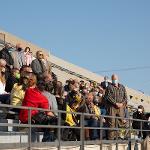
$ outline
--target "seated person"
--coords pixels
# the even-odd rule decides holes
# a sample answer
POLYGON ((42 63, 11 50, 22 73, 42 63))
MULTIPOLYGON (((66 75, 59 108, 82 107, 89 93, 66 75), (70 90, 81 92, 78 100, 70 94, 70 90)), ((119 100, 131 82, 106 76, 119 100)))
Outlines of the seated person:
POLYGON ((10 94, 8 94, 5 90, 6 80, 5 76, 6 66, 6 61, 4 59, 0 59, 0 103, 7 104, 11 103, 10 102, 10 94))
POLYGON ((25 74, 29 76, 33 74, 32 68, 29 66, 23 65, 20 70, 20 76, 24 76, 25 74))
MULTIPOLYGON (((41 88, 40 86, 42 85, 37 85, 36 87, 37 80, 35 75, 31 75, 33 76, 30 76, 29 81, 30 88, 29 88, 26 90, 24 99, 22 103, 22 106, 31 107, 47 109, 49 109, 49 106, 47 98, 42 94, 41 88)), ((54 118, 54 114, 50 111, 43 112, 36 110, 31 110, 31 118, 32 124, 44 124, 46 125, 55 123, 54 119, 51 118, 54 118)), ((53 140, 55 139, 52 139, 54 133, 52 129, 46 128, 48 129, 43 129, 44 131, 44 133, 42 141, 44 142, 48 142, 53 140)), ((22 123, 28 123, 28 110, 26 109, 21 109, 19 114, 19 118, 22 123)), ((37 140, 36 135, 36 130, 39 128, 33 128, 31 136, 32 142, 35 142, 37 140)))
MULTIPOLYGON (((85 118, 85 126, 88 127, 99 127, 100 125, 99 119, 100 117, 100 111, 98 107, 93 103, 94 97, 92 92, 91 92, 86 95, 85 108, 84 113, 94 114, 91 116, 86 115, 85 118)), ((87 128, 85 131, 85 138, 88 140, 95 140, 99 138, 98 131, 97 129, 92 129, 90 132, 87 128)))
POLYGON ((7 80, 6 79, 6 84, 5 91, 9 93, 10 93, 14 85, 14 84, 19 82, 20 76, 19 69, 15 68, 13 69, 12 69, 11 73, 7 80))
MULTIPOLYGON (((65 125, 70 126, 79 126, 80 122, 80 116, 76 114, 72 114, 68 112, 82 112, 82 106, 83 100, 80 93, 79 92, 76 88, 78 86, 74 85, 72 88, 72 91, 69 92, 64 101, 64 111, 67 111, 68 113, 62 115, 63 120, 64 118, 65 124, 65 125)), ((62 133, 63 140, 80 140, 80 130, 78 129, 71 128, 73 129, 63 129, 63 135, 62 133)))
MULTIPOLYGON (((30 77, 26 76, 22 76, 20 79, 19 83, 15 83, 11 92, 10 99, 10 104, 14 106, 21 106, 22 104, 22 102, 24 98, 25 92, 28 87, 28 78, 30 77)), ((19 109, 13 109, 13 111, 18 112, 21 110, 19 109)))

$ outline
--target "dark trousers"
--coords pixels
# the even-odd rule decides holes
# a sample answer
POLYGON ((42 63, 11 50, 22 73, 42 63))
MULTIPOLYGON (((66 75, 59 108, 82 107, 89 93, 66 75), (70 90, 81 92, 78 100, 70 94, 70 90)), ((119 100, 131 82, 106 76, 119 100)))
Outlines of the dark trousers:
POLYGON ((0 94, 0 102, 3 104, 10 104, 10 94, 0 94))
MULTIPOLYGON (((85 120, 85 126, 88 127, 99 127, 100 124, 98 120, 94 119, 88 119, 90 120, 85 120)), ((92 129, 90 133, 91 136, 90 137, 91 140, 94 140, 99 138, 98 131, 97 129, 92 129)))
MULTIPOLYGON (((123 117, 125 116, 124 109, 125 108, 116 109, 116 108, 112 106, 108 106, 107 109, 107 113, 109 116, 118 117, 123 117)), ((110 128, 122 127, 124 126, 123 121, 123 119, 108 118, 107 119, 108 128, 112 129, 110 128)), ((117 136, 118 132, 114 130, 108 130, 108 139, 111 140, 112 140, 117 136)))
MULTIPOLYGON (((47 116, 45 113, 40 113, 39 111, 39 113, 32 117, 32 124, 38 124, 49 125, 53 125, 57 124, 56 118, 55 120, 53 117, 53 120, 48 117, 47 116), (44 121, 41 122, 41 121, 42 120, 44 121), (41 117, 41 119, 40 121, 40 119, 41 117)), ((50 142, 55 141, 56 137, 55 139, 54 129, 52 128, 43 128, 42 131, 44 131, 42 142, 50 142)), ((40 129, 36 128, 32 128, 31 136, 32 142, 36 142, 38 137, 37 136, 37 131, 40 129)))

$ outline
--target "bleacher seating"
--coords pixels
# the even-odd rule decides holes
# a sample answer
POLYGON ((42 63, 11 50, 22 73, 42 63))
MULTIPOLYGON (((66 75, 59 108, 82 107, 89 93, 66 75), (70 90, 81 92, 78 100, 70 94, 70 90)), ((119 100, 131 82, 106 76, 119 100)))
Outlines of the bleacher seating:
MULTIPOLYGON (((17 127, 0 127, 0 143, 27 143, 28 141, 28 135, 27 131, 24 131, 20 129, 17 127)), ((75 67, 74 71, 70 70, 69 71, 69 67, 63 68, 64 65, 60 66, 61 62, 58 58, 59 62, 60 63, 56 64, 52 62, 53 66, 52 70, 53 68, 54 73, 58 74, 59 79, 61 79, 64 81, 66 81, 66 79, 75 77, 81 79, 85 80, 85 81, 89 80, 93 80, 94 79, 90 79, 89 76, 87 77, 80 74, 80 71, 82 71, 82 68, 77 74, 76 71, 77 71, 75 67), (60 76, 61 74, 61 78, 60 76)), ((11 123, 9 124, 15 123, 19 123, 18 115, 17 114, 10 110, 6 110, 2 108, 1 107, 0 114, 0 123, 11 123)), ((147 108, 147 103, 145 104, 146 101, 141 101, 137 103, 133 101, 133 100, 135 96, 133 96, 130 102, 131 105, 138 105, 142 103, 142 104, 146 106, 146 109, 150 109, 149 108, 149 107, 147 108)), ((42 133, 40 132, 38 132, 39 141, 41 141, 42 137, 42 133)), ((100 77, 98 79, 97 75, 95 75, 95 80, 96 78, 98 82, 99 79, 103 79, 100 77)), ((5 46, 2 44, 0 44, 0 50, 5 46)), ((8 39, 8 43, 9 42, 14 40, 11 39, 10 41, 8 39)), ((52 59, 53 61, 55 57, 51 57, 52 59)), ((88 74, 88 72, 85 73, 88 74)), ((93 73, 92 75, 94 76, 93 73)), ((55 61, 57 61, 56 59, 55 61)), ((139 95, 139 92, 138 93, 139 95)))

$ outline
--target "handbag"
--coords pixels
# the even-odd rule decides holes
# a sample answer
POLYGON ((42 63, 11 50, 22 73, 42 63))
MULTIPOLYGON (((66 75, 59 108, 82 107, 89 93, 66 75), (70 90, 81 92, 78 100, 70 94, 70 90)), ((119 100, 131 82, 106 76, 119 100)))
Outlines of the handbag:
POLYGON ((40 112, 42 111, 39 112, 33 116, 32 117, 32 122, 36 124, 47 124, 47 116, 45 112, 40 112))
POLYGON ((46 115, 46 113, 42 111, 40 111, 32 117, 32 122, 36 123, 34 124, 39 124, 48 125, 48 124, 52 125, 56 125, 57 123, 57 117, 55 116, 50 116, 46 115))

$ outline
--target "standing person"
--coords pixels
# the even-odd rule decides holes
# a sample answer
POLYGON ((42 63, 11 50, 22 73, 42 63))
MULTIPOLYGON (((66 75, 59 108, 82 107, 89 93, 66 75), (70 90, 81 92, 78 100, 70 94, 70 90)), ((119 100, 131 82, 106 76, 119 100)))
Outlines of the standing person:
MULTIPOLYGON (((144 107, 141 105, 139 105, 137 111, 133 113, 133 119, 137 119, 144 120, 148 120, 149 116, 148 118, 147 115, 145 115, 144 107)), ((144 130, 148 130, 150 127, 149 128, 147 122, 142 121, 144 122, 140 123, 142 122, 138 121, 133 120, 133 121, 132 125, 133 129, 139 129, 140 130, 142 128, 144 130)), ((148 134, 148 131, 145 132, 145 131, 141 133, 140 131, 138 133, 138 138, 142 138, 145 139, 148 134)))
MULTIPOLYGON (((119 83, 119 79, 117 75, 113 74, 112 77, 112 84, 111 84, 107 87, 104 97, 105 101, 106 99, 107 108, 106 106, 107 111, 107 115, 111 116, 116 117, 116 116, 123 117, 125 116, 124 111, 124 105, 127 101, 127 95, 125 87, 121 84, 119 83)), ((108 127, 111 128, 115 128, 117 124, 119 128, 123 126, 123 119, 117 119, 117 123, 116 120, 113 118, 107 118, 108 127)), ((117 132, 113 130, 109 130, 108 133, 108 138, 109 140, 113 140, 116 136, 117 132)))
POLYGON ((49 73, 51 73, 51 63, 52 62, 48 61, 48 57, 50 57, 48 55, 44 55, 43 60, 43 62, 46 68, 46 71, 49 73))
POLYGON ((20 43, 16 45, 16 50, 11 53, 12 55, 12 59, 13 57, 14 65, 13 63, 14 68, 18 68, 19 70, 24 64, 25 66, 25 58, 24 51, 21 44, 20 43))
POLYGON ((0 59, 4 59, 6 62, 6 69, 5 76, 6 74, 6 79, 9 77, 11 69, 13 68, 13 63, 14 63, 13 59, 11 55, 12 50, 12 46, 9 44, 5 44, 5 46, 0 52, 0 59))
POLYGON ((24 51, 25 59, 25 65, 30 66, 32 62, 33 58, 32 53, 30 49, 30 47, 26 47, 24 51))
POLYGON ((36 55, 36 59, 32 61, 31 66, 34 73, 38 76, 44 73, 45 71, 46 73, 46 66, 45 66, 43 61, 44 57, 44 55, 42 51, 37 51, 36 55))
POLYGON ((104 78, 104 80, 105 81, 101 82, 101 86, 105 91, 106 89, 110 83, 108 80, 109 79, 106 75, 104 78))

